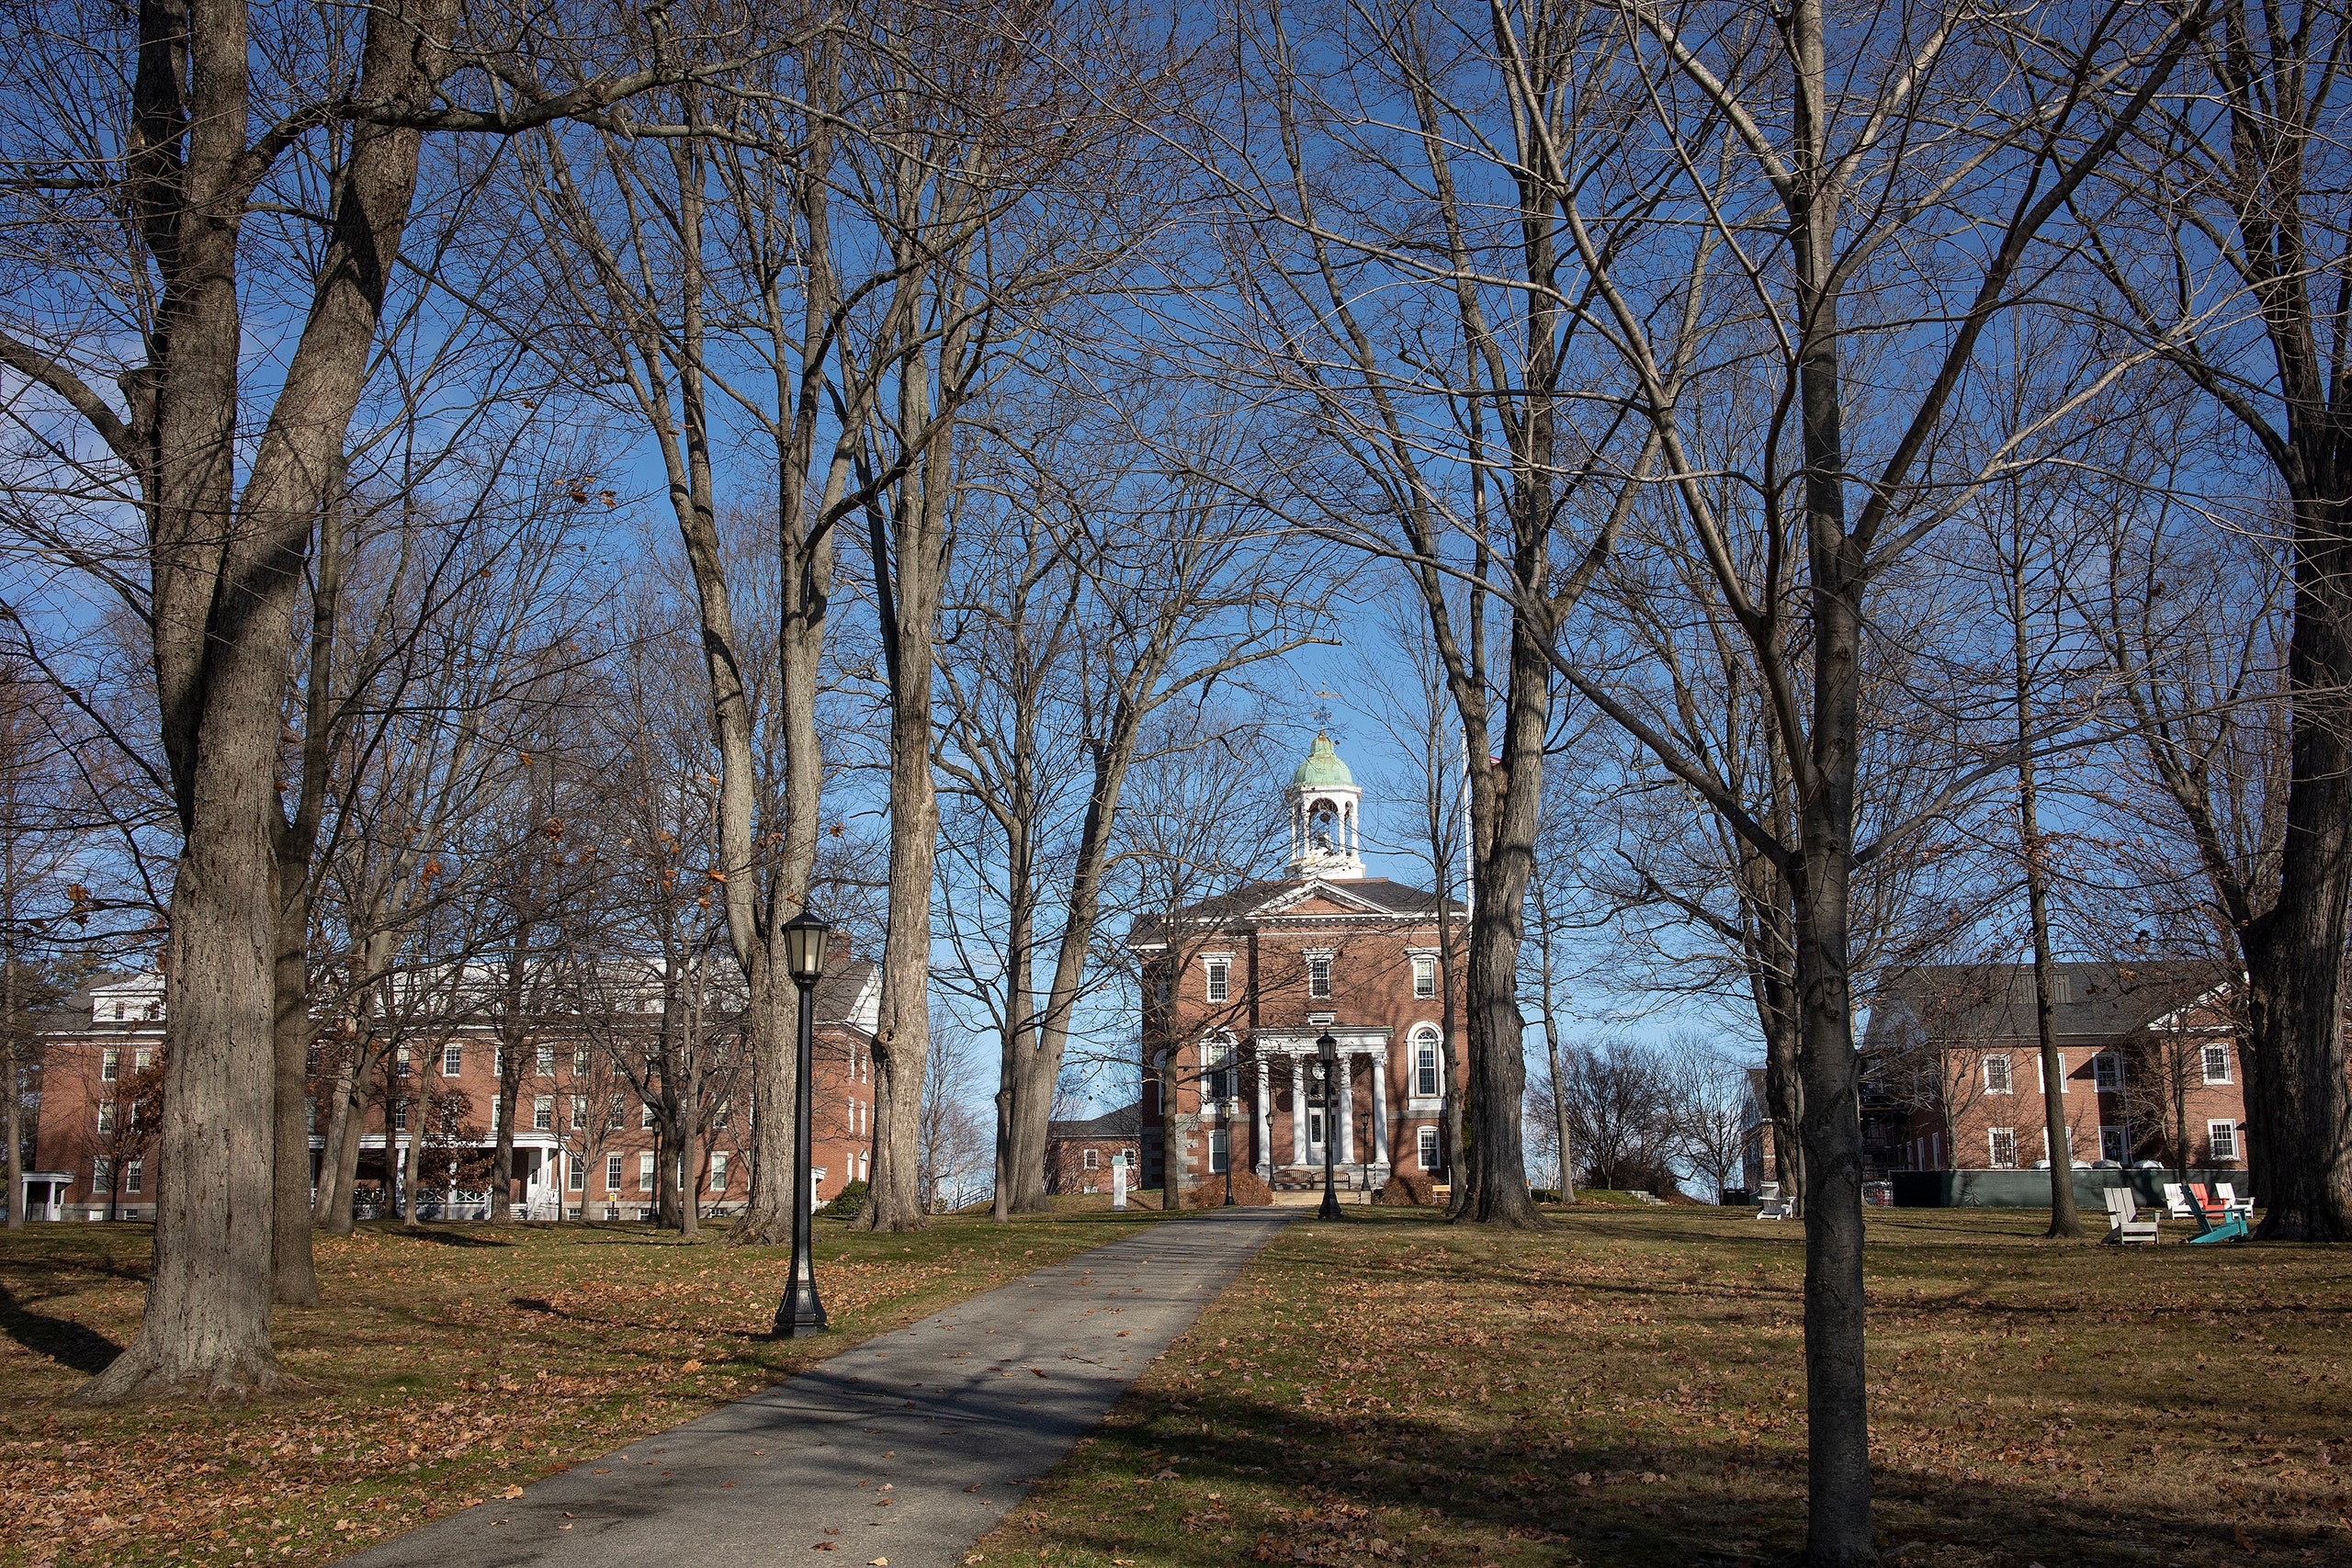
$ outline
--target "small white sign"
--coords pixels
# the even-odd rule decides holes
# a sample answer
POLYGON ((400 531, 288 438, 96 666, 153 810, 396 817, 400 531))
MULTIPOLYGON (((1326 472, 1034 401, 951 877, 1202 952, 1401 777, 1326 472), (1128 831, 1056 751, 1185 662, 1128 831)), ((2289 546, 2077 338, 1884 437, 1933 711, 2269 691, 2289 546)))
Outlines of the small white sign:
POLYGON ((1127 1195, 1127 1170, 1124 1158, 1114 1156, 1113 1166, 1112 1206, 1114 1210, 1125 1210, 1128 1207, 1127 1195))

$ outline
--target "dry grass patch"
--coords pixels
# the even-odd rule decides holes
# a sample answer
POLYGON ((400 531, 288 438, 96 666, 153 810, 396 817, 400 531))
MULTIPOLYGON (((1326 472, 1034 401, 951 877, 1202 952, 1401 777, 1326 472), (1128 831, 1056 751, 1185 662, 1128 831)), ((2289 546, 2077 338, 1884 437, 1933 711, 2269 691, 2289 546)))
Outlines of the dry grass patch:
POLYGON ((691 1243, 642 1225, 433 1225, 417 1237, 383 1226, 318 1243, 322 1308, 278 1311, 275 1337, 284 1366, 328 1392, 240 1409, 81 1410, 60 1403, 124 1344, 138 1324, 151 1233, 145 1225, 40 1225, 0 1241, 0 1563, 15 1565, 324 1561, 698 1415, 854 1343, 1156 1220, 1103 1213, 1028 1220, 1007 1227, 959 1217, 906 1237, 849 1234, 837 1221, 819 1224, 820 1280, 835 1334, 813 1342, 765 1339, 789 1261, 783 1249, 691 1243))
MULTIPOLYGON (((1344 1225, 1292 1224, 1141 1382, 1108 1422, 967 1561, 1177 1566, 1249 1562, 1659 1565, 1785 1562, 1801 1547, 1805 1437, 1801 1378, 1801 1232, 1717 1211, 1577 1209, 1545 1235, 1491 1235, 1446 1227, 1426 1211, 1360 1210, 1344 1225)), ((2046 1217, 2024 1211, 1873 1213, 1870 1258, 1878 1517, 1893 1560, 1955 1568, 2340 1563, 2352 1559, 2352 1249, 2270 1247, 2112 1248, 2038 1239, 2046 1217)))

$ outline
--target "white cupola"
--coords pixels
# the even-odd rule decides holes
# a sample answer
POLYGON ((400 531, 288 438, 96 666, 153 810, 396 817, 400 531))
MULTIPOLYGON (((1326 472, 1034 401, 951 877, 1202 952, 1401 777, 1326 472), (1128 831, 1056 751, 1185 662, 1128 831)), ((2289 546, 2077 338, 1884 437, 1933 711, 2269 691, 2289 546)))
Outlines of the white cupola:
POLYGON ((1361 856, 1360 809, 1362 792, 1326 733, 1318 732, 1306 758, 1298 766, 1284 795, 1290 809, 1292 849, 1288 867, 1293 878, 1362 879, 1367 874, 1361 856))

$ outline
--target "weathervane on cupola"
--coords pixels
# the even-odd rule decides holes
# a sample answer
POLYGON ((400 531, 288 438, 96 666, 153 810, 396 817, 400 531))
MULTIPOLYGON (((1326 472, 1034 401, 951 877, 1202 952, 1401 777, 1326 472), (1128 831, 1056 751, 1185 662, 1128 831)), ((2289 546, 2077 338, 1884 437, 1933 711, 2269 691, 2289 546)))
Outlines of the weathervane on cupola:
POLYGON ((1306 759, 1299 764, 1285 793, 1291 818, 1292 852, 1287 866, 1294 878, 1321 877, 1329 880, 1362 879, 1367 874, 1361 856, 1360 806, 1363 793, 1328 736, 1329 711, 1318 710, 1320 728, 1306 759))

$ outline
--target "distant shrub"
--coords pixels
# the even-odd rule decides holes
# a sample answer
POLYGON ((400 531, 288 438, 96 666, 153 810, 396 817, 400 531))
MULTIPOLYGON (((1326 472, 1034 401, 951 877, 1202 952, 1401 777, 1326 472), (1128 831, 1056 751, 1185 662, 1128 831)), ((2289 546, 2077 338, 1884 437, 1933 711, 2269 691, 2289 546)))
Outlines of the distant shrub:
POLYGON ((839 1217, 854 1217, 863 1209, 868 1191, 868 1183, 864 1179, 853 1179, 845 1185, 834 1199, 826 1203, 820 1212, 825 1214, 839 1217))
POLYGON ((1558 1191, 1551 1189, 1535 1188, 1531 1190, 1531 1200, 1537 1204, 1555 1203, 1560 1202, 1560 1195, 1558 1191))
POLYGON ((1390 1206, 1428 1206, 1434 1202, 1433 1184, 1425 1174, 1399 1170, 1393 1173, 1375 1195, 1375 1202, 1390 1206))
MULTIPOLYGON (((1272 1193, 1267 1183, 1253 1171, 1238 1169, 1231 1173, 1231 1193, 1236 1206, 1267 1206, 1272 1202, 1272 1193)), ((1223 1207, 1227 1191, 1227 1175, 1220 1173, 1204 1179, 1185 1194, 1186 1206, 1195 1208, 1223 1207)))

